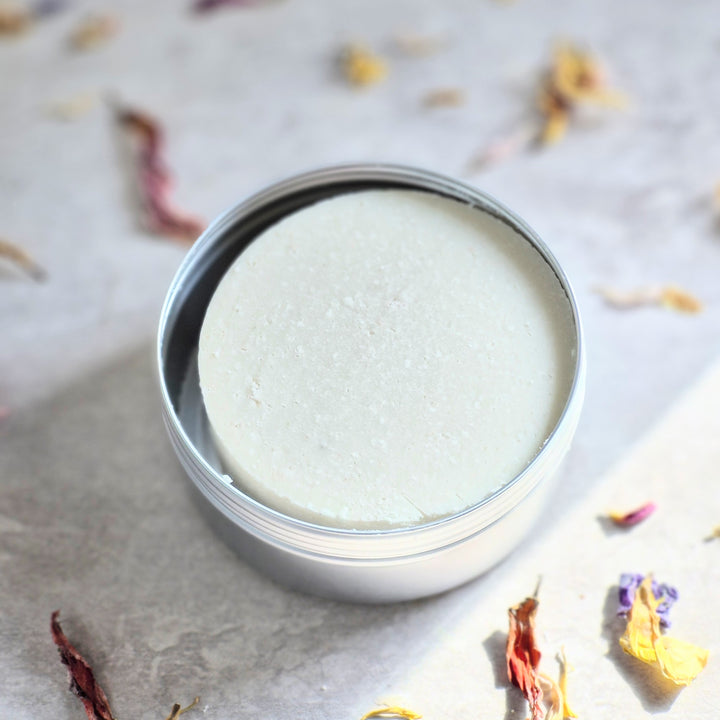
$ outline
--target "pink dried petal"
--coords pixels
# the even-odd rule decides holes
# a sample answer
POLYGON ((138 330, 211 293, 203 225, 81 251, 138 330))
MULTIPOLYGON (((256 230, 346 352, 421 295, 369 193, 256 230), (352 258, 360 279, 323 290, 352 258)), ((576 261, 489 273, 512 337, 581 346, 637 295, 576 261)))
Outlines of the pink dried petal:
POLYGON ((636 525, 648 518, 657 509, 657 505, 653 502, 649 502, 630 512, 624 514, 616 513, 611 513, 609 516, 614 523, 620 526, 627 527, 636 525))

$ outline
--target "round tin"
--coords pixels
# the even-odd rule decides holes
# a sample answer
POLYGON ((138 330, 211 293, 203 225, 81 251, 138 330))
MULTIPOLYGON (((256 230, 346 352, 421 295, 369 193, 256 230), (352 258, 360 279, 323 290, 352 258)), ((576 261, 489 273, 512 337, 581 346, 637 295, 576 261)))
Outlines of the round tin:
POLYGON ((252 565, 281 583, 309 593, 355 602, 386 602, 408 600, 439 593, 466 582, 492 567, 516 546, 542 511, 550 482, 570 444, 578 422, 584 394, 585 364, 581 326, 576 304, 568 279, 546 245, 524 221, 485 193, 469 185, 435 173, 403 166, 365 164, 331 167, 302 174, 270 186, 240 203, 213 222, 190 250, 171 283, 160 317, 157 354, 164 420, 174 449, 194 486, 200 506, 220 535, 252 565), (382 530, 352 530, 324 527, 290 517, 262 504, 235 487, 224 473, 211 440, 196 370, 198 339, 206 308, 222 276, 245 247, 264 229, 302 207, 334 195, 370 188, 403 188, 436 193, 469 204, 507 224, 530 243, 554 271, 571 304, 576 332, 574 380, 563 412, 551 435, 531 462, 519 475, 477 504, 457 514, 419 526, 382 530))

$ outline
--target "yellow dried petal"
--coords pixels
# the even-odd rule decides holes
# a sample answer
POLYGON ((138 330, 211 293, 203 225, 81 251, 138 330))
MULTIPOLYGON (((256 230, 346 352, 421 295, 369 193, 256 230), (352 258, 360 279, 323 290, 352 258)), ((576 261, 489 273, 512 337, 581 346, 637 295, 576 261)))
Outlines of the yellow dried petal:
POLYGON ((569 706, 567 699, 567 680, 568 672, 572 669, 567 660, 564 649, 562 647, 558 657, 560 664, 560 672, 558 684, 563 697, 563 718, 576 718, 578 717, 569 706))
POLYGON ((557 110, 548 114, 545 120, 545 123, 541 133, 540 140, 542 144, 548 145, 556 143, 565 135, 567 129, 569 117, 566 111, 557 110))
POLYGON ((344 75, 348 82, 357 86, 365 86, 376 83, 384 79, 387 74, 387 66, 383 59, 371 52, 365 47, 358 45, 349 45, 342 54, 342 67, 344 75))
POLYGON ((660 302, 664 307, 682 312, 691 313, 700 313, 703 309, 703 305, 701 301, 688 292, 676 286, 667 286, 661 290, 660 302))
POLYGON ((396 706, 387 706, 387 707, 375 709, 364 715, 360 720, 367 720, 371 718, 382 718, 408 720, 420 720, 422 716, 409 710, 396 706))
POLYGON ((698 646, 671 638, 660 634, 660 619, 656 611, 660 601, 656 599, 652 591, 652 576, 648 575, 638 589, 628 616, 628 621, 625 633, 620 639, 620 644, 624 651, 646 663, 656 666, 666 678, 678 685, 688 685, 706 665, 709 655, 709 651, 698 646))
POLYGON ((676 684, 687 686, 694 679, 707 664, 709 654, 708 650, 684 641, 662 635, 655 641, 655 648, 658 664, 664 676, 676 684))

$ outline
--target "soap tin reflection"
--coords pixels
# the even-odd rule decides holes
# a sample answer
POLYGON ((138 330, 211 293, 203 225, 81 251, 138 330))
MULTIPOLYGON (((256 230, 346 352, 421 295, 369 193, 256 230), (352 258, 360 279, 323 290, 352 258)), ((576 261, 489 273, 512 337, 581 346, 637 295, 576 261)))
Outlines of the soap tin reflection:
POLYGON ((222 537, 254 566, 284 584, 311 593, 349 601, 386 602, 412 599, 441 592, 470 580, 498 562, 520 542, 542 510, 554 474, 570 444, 578 422, 584 394, 585 362, 579 315, 570 285, 552 253, 524 222, 492 198, 469 185, 435 173, 407 167, 369 164, 326 168, 290 178, 253 195, 217 219, 191 248, 170 286, 161 315, 157 351, 164 420, 177 455, 198 493, 199 505, 222 537), (557 276, 569 299, 576 327, 576 366, 569 398, 557 425, 534 460, 514 479, 477 504, 457 514, 422 525, 387 530, 353 530, 328 528, 292 518, 261 504, 231 484, 223 473, 211 440, 197 377, 197 348, 200 329, 208 303, 222 276, 242 250, 263 230, 297 209, 337 194, 371 188, 403 188, 437 193, 473 205, 511 226, 538 250, 557 276))

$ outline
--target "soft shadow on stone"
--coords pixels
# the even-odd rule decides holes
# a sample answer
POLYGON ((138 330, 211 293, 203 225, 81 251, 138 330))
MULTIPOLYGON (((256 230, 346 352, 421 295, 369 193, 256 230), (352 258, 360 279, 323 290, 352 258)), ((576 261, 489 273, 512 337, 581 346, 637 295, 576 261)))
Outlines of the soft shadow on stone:
POLYGON ((647 712, 656 713, 668 711, 676 700, 682 688, 663 677, 657 669, 629 655, 623 651, 618 641, 624 631, 626 624, 625 619, 617 616, 618 596, 618 585, 608 589, 603 610, 603 619, 602 634, 608 641, 608 651, 607 656, 627 682, 647 712))
POLYGON ((596 519, 600 526, 603 532, 607 537, 611 537, 625 534, 632 531, 632 527, 625 527, 617 525, 611 518, 606 515, 597 515, 596 519))
POLYGON ((119 717, 142 717, 152 706, 161 708, 200 695, 208 709, 204 720, 233 716, 290 717, 292 708, 319 706, 326 717, 343 717, 356 698, 371 697, 432 647, 427 629, 445 618, 457 601, 446 596, 424 601, 382 606, 347 605, 300 594, 269 581, 238 558, 216 535, 191 501, 192 489, 173 452, 163 426, 151 348, 148 344, 40 405, 13 413, 3 424, 0 463, 0 636, 12 639, 0 652, 0 666, 9 666, 8 686, 21 687, 24 704, 41 707, 48 697, 59 699, 59 718, 77 716, 77 699, 67 697, 66 673, 59 662, 48 632, 50 612, 60 608, 64 630, 96 666, 119 717))
POLYGON ((483 645, 493 667, 495 687, 506 689, 506 707, 505 720, 516 720, 527 714, 527 703, 518 688, 511 685, 507 676, 506 651, 507 634, 496 631, 483 641, 483 645))

